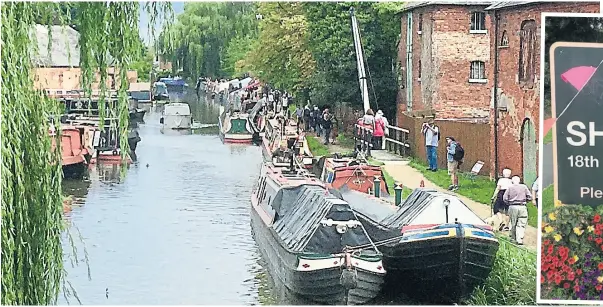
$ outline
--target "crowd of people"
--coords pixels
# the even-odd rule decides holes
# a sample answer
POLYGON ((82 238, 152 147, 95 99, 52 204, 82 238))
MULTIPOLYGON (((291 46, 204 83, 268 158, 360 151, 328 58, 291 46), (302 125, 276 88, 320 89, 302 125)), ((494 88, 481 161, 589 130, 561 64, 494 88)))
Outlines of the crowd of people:
MULTIPOLYGON (((538 204, 539 178, 536 179, 530 190, 522 181, 520 176, 513 176, 511 169, 505 168, 502 173, 502 177, 498 179, 496 187, 491 200, 492 201, 493 215, 489 220, 492 224, 499 224, 498 231, 509 231, 511 240, 517 244, 522 245, 526 227, 528 222, 528 211, 527 206, 531 201, 537 208, 538 204)), ((464 155, 464 149, 460 143, 451 135, 446 138, 447 169, 451 182, 448 190, 455 191, 459 190, 458 172, 463 161, 464 155)), ((428 166, 427 169, 434 172, 438 171, 437 155, 437 151, 440 139, 440 128, 436 125, 434 120, 430 119, 422 125, 421 133, 424 135, 425 140, 426 158, 428 166)))
POLYGON ((301 123, 305 132, 315 132, 317 137, 324 137, 324 144, 327 145, 332 144, 332 139, 336 139, 332 135, 333 128, 339 128, 339 123, 332 112, 327 107, 322 110, 316 105, 312 106, 308 101, 304 107, 298 106, 295 116, 296 116, 298 123, 301 123))

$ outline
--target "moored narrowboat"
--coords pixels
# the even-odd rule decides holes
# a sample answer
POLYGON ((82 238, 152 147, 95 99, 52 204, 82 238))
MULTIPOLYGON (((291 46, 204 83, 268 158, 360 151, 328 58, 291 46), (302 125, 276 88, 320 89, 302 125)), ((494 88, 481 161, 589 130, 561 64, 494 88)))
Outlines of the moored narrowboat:
POLYGON ((347 203, 331 195, 321 182, 303 170, 292 170, 265 163, 262 169, 257 187, 252 194, 251 222, 253 235, 266 262, 270 273, 276 281, 282 284, 295 295, 323 304, 360 304, 369 302, 380 293, 385 274, 381 260, 382 256, 347 203))
POLYGON ((295 164, 302 168, 311 169, 314 164, 314 158, 310 150, 304 133, 300 131, 298 133, 298 128, 295 122, 291 120, 286 120, 283 116, 279 114, 275 118, 267 119, 265 133, 262 139, 262 154, 265 162, 270 162, 277 166, 287 166, 289 163, 289 159, 285 152, 286 149, 293 146, 297 149, 294 158, 295 164))
POLYGON ((249 114, 231 110, 223 109, 218 119, 219 135, 224 143, 234 143, 251 144, 253 139, 254 132, 251 126, 249 114))
POLYGON ((340 191, 342 199, 349 203, 374 242, 388 242, 378 247, 383 254, 384 266, 388 272, 385 289, 396 291, 403 291, 408 295, 435 303, 457 303, 471 294, 475 287, 483 284, 493 267, 499 243, 491 227, 486 223, 454 195, 423 188, 415 189, 404 202, 396 206, 386 200, 343 187, 340 191))
MULTIPOLYGON (((363 159, 347 157, 336 156, 332 157, 322 157, 318 162, 321 180, 331 185, 332 188, 339 189, 344 186, 357 191, 369 194, 374 193, 374 177, 384 178, 382 169, 378 166, 372 165, 363 159)), ((385 180, 381 179, 379 182, 381 192, 380 196, 391 195, 385 180)))

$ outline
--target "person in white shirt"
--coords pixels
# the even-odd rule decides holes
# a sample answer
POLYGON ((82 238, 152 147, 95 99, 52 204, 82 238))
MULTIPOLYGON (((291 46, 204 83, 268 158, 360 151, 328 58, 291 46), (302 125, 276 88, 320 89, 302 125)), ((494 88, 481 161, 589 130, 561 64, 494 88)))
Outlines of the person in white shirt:
POLYGON ((437 164, 437 153, 439 137, 439 127, 435 125, 434 120, 430 119, 428 122, 423 124, 422 131, 425 137, 426 152, 426 156, 428 164, 428 170, 436 172, 438 167, 437 164))
POLYGON ((512 185, 511 177, 512 173, 511 169, 505 168, 502 172, 503 177, 498 179, 496 188, 491 199, 494 202, 493 207, 493 213, 496 218, 500 223, 499 230, 509 230, 508 205, 504 202, 503 197, 508 187, 512 185))
POLYGON ((540 184, 539 182, 540 178, 538 177, 537 177, 532 186, 532 196, 533 204, 538 208, 539 203, 538 202, 538 193, 540 188, 540 184))

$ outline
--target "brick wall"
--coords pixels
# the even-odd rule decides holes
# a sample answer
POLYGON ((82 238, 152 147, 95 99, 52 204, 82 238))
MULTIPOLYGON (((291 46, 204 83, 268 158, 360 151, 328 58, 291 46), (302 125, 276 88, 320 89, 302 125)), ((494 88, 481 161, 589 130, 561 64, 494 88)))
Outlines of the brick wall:
MULTIPOLYGON (((415 9, 409 13, 413 14, 413 22, 412 89, 412 114, 421 113, 425 111, 435 112, 437 118, 487 118, 489 114, 489 100, 492 74, 490 59, 490 27, 489 16, 486 15, 486 33, 475 34, 470 32, 471 12, 484 10, 485 6, 440 5, 415 9), (485 71, 487 83, 469 83, 470 66, 472 61, 483 61, 485 65, 485 71), (420 18, 422 13, 422 32, 418 33, 420 18)), ((406 86, 407 29, 407 16, 403 13, 401 21, 401 39, 398 52, 399 60, 402 67, 402 78, 406 86)), ((398 114, 408 111, 406 100, 407 88, 400 90, 398 97, 399 101, 398 114)), ((400 123, 403 118, 399 115, 398 119, 400 123)))
MULTIPOLYGON (((563 3, 548 3, 520 6, 500 10, 499 33, 498 41, 501 45, 503 33, 507 36, 508 46, 502 46, 498 48, 499 54, 499 105, 505 105, 508 110, 499 112, 499 175, 504 167, 509 167, 517 174, 522 174, 523 168, 522 125, 529 120, 535 127, 537 137, 539 132, 540 110, 540 90, 541 12, 599 13, 600 9, 599 2, 579 3, 563 3), (522 22, 533 19, 537 27, 533 86, 519 81, 520 49, 520 33, 522 22)), ((494 18, 492 18, 490 35, 492 40, 491 49, 491 62, 494 63, 494 18)), ((492 151, 491 163, 494 163, 494 151, 492 151)), ((490 97, 494 89, 489 85, 490 97)), ((491 142, 491 148, 494 148, 494 141, 492 137, 491 142)), ((494 126, 492 126, 492 133, 494 133, 494 126)), ((489 115, 493 117, 493 111, 489 115)), ((535 152, 536 158, 539 152, 535 152)), ((536 137, 536 142, 540 139, 536 137)))

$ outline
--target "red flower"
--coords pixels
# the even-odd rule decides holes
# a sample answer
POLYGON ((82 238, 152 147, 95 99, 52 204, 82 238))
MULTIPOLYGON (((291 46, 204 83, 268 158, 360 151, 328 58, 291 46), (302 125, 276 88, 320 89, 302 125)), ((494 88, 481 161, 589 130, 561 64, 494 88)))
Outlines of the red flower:
POLYGON ((551 245, 549 245, 547 249, 547 254, 550 255, 553 253, 554 249, 555 248, 551 245))
POLYGON ((596 214, 593 219, 593 220, 595 223, 599 223, 601 220, 601 216, 598 214, 596 214))
POLYGON ((595 240, 596 244, 600 245, 603 244, 603 238, 596 238, 595 240))
POLYGON ((570 274, 569 272, 567 278, 569 281, 573 281, 575 277, 574 273, 570 272, 570 274))
POLYGON ((543 244, 545 245, 543 246, 547 246, 550 245, 551 241, 549 239, 545 239, 547 240, 544 240, 543 244))
POLYGON ((577 285, 576 284, 573 288, 574 292, 578 293, 580 291, 580 287, 577 285))
POLYGON ((594 233, 596 234, 594 235, 600 236, 602 233, 600 228, 598 227, 599 228, 595 229, 594 233))
POLYGON ((556 275, 554 279, 556 284, 559 285, 561 283, 562 279, 563 278, 559 275, 556 275))
POLYGON ((541 277, 541 284, 545 283, 545 278, 542 274, 541 277))
POLYGON ((569 289, 571 285, 567 282, 565 284, 564 282, 563 288, 565 289, 569 289))
POLYGON ((548 271, 547 274, 547 279, 551 280, 551 278, 552 280, 554 276, 554 272, 552 271, 548 271))
POLYGON ((588 236, 588 239, 589 241, 593 241, 593 237, 592 236, 588 236))
POLYGON ((575 273, 577 274, 575 275, 581 275, 582 274, 582 270, 581 269, 577 269, 575 273))
POLYGON ((595 289, 598 291, 602 291, 603 289, 603 285, 599 284, 596 286, 595 285, 595 289))
POLYGON ((603 270, 603 263, 599 263, 597 267, 598 267, 599 270, 603 270))

